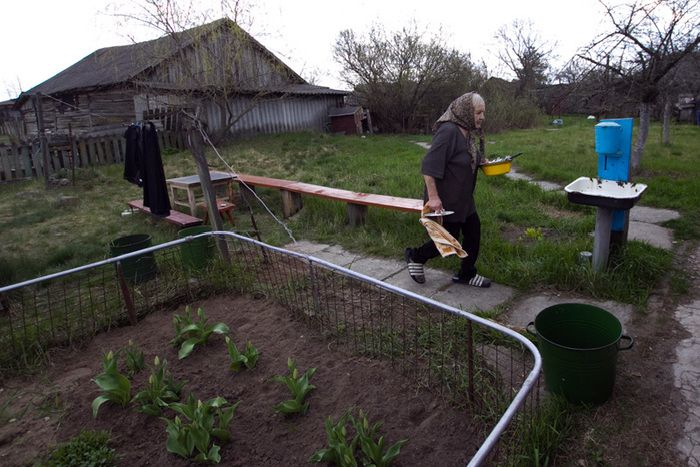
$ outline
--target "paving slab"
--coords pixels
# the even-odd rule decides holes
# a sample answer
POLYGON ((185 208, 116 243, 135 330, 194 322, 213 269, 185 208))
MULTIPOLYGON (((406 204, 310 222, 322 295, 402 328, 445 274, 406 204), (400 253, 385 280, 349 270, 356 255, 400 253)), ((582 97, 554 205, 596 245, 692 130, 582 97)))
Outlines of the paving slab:
POLYGON ((461 284, 456 284, 452 283, 449 287, 436 293, 432 299, 465 311, 473 312, 490 310, 510 300, 514 294, 514 289, 503 285, 492 283, 491 287, 487 288, 479 288, 461 284))
POLYGON ((314 256, 316 253, 331 247, 327 244, 314 243, 305 240, 301 240, 294 243, 290 243, 283 246, 283 248, 300 253, 306 254, 314 256))
POLYGON ((628 239, 640 241, 650 244, 649 245, 667 250, 671 250, 673 247, 673 231, 670 229, 646 222, 630 221, 628 231, 628 239))
POLYGON ((347 267, 348 265, 362 257, 362 255, 350 252, 337 245, 333 245, 322 250, 318 251, 313 254, 315 257, 339 266, 347 267))
POLYGON ((425 268, 426 284, 417 284, 409 275, 406 268, 405 268, 384 281, 387 283, 426 297, 432 298, 437 292, 453 284, 451 280, 452 275, 440 270, 429 268, 425 268))
POLYGON ((542 181, 533 181, 531 182, 535 184, 545 191, 558 191, 563 189, 561 185, 552 182, 542 181))
POLYGON ((498 316, 498 320, 517 327, 526 327, 529 323, 534 321, 539 312, 550 306, 563 303, 584 303, 599 307, 613 314, 620 322, 624 332, 634 312, 634 307, 631 305, 618 303, 613 301, 599 301, 586 298, 550 295, 541 295, 527 298, 515 304, 508 312, 498 316))
POLYGON ((533 180, 530 176, 520 173, 517 172, 512 168, 510 172, 505 174, 506 177, 513 180, 524 180, 529 182, 533 180))
POLYGON ((629 220, 656 224, 660 224, 672 220, 677 219, 681 217, 677 211, 666 209, 646 207, 644 206, 634 206, 630 211, 629 220))
POLYGON ((388 259, 383 259, 366 257, 364 258, 357 259, 347 266, 350 269, 354 271, 379 280, 384 280, 398 273, 406 268, 406 263, 404 262, 388 259))

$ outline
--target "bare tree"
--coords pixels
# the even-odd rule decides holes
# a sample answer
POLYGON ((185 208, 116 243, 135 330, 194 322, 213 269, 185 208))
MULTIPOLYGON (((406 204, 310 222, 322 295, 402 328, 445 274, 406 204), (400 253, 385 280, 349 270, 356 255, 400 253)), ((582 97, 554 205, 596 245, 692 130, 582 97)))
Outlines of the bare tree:
POLYGON ((628 95, 639 103, 640 125, 633 151, 631 164, 633 173, 639 170, 649 129, 650 111, 660 95, 662 82, 686 56, 696 50, 700 41, 700 30, 698 26, 700 15, 700 0, 668 0, 636 1, 630 4, 612 6, 609 1, 599 0, 605 9, 607 19, 611 26, 610 31, 593 41, 579 56, 604 72, 612 81, 611 88, 628 95))
POLYGON ((526 96, 538 86, 548 81, 549 62, 553 55, 554 46, 541 38, 534 28, 533 22, 516 19, 509 25, 502 26, 497 32, 495 37, 500 43, 500 48, 497 54, 499 59, 508 69, 514 73, 518 80, 517 96, 526 96))
POLYGON ((373 111, 375 124, 394 131, 404 131, 424 128, 425 122, 437 118, 436 114, 456 95, 475 88, 485 79, 481 70, 471 62, 469 55, 444 47, 439 33, 427 41, 414 24, 399 31, 388 34, 379 26, 373 26, 366 37, 359 37, 351 30, 343 30, 337 38, 334 49, 335 59, 342 67, 342 78, 373 111), (435 99, 438 93, 442 98, 435 99))
POLYGON ((153 94, 164 93, 177 96, 169 99, 168 105, 187 107, 193 110, 204 102, 213 103, 218 109, 218 122, 208 122, 215 130, 212 135, 215 142, 224 138, 236 123, 274 90, 290 83, 304 83, 303 79, 269 54, 261 45, 240 27, 238 23, 248 13, 242 0, 222 0, 217 11, 201 11, 194 0, 186 2, 174 0, 137 0, 129 3, 130 8, 121 7, 113 10, 111 14, 127 24, 136 24, 164 35, 161 39, 144 43, 138 58, 144 62, 162 60, 166 66, 144 77, 138 84, 153 94), (232 97, 248 95, 247 105, 242 107, 232 97), (256 52, 269 57, 262 60, 255 56, 256 52), (217 16, 220 20, 209 23, 217 16))

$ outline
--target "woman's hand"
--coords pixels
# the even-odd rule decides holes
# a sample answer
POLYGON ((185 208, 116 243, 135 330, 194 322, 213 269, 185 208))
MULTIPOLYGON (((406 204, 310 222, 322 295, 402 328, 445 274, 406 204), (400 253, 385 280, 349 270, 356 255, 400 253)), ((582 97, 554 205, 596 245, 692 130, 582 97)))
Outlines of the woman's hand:
POLYGON ((444 209, 440 198, 438 197, 432 197, 434 198, 429 198, 426 204, 426 205, 431 211, 432 212, 440 212, 444 211, 444 209))

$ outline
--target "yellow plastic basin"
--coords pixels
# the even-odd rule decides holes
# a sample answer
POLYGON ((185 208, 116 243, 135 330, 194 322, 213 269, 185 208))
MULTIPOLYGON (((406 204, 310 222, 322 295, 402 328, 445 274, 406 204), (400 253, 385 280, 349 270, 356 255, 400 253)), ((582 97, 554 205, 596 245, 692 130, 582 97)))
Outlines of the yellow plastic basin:
POLYGON ((480 167, 485 176, 493 176, 502 175, 510 172, 512 161, 508 160, 495 163, 491 163, 481 164, 480 167))

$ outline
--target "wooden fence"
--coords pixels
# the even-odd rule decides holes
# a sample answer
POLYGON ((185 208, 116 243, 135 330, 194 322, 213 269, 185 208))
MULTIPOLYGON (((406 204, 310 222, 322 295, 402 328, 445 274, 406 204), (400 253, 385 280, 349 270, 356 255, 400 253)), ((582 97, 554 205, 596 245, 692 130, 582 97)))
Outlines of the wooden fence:
MULTIPOLYGON (((42 177, 53 174, 63 169, 82 168, 94 166, 123 163, 125 158, 126 140, 122 135, 105 136, 82 138, 71 141, 52 142, 49 137, 48 165, 44 167, 40 144, 36 141, 32 143, 19 145, 12 145, 0 144, 0 182, 28 179, 35 177, 42 177)), ((185 149, 186 145, 185 135, 181 132, 167 131, 158 131, 160 148, 167 148, 185 149)))

